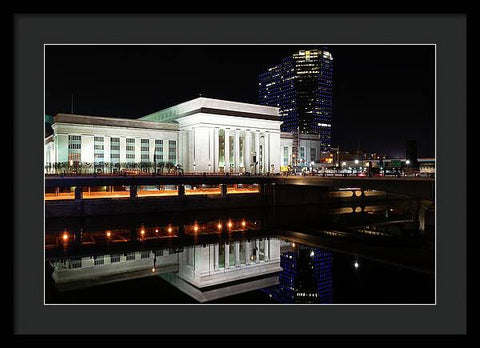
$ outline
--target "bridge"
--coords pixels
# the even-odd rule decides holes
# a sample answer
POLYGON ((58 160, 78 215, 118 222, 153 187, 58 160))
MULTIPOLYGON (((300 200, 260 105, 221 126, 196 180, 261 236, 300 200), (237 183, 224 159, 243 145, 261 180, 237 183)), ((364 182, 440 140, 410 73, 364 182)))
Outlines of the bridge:
POLYGON ((295 185, 324 187, 332 189, 347 188, 357 188, 363 190, 375 190, 407 195, 418 199, 435 200, 435 179, 419 177, 395 177, 377 176, 373 177, 347 176, 258 176, 236 175, 197 175, 191 174, 187 175, 138 175, 132 176, 114 175, 57 176, 45 176, 45 188, 68 187, 123 186, 129 186, 135 188, 130 191, 132 195, 136 195, 136 187, 151 185, 177 185, 179 195, 184 195, 184 185, 210 185, 219 187, 219 193, 226 194, 228 185, 258 185, 260 193, 266 185, 295 185))

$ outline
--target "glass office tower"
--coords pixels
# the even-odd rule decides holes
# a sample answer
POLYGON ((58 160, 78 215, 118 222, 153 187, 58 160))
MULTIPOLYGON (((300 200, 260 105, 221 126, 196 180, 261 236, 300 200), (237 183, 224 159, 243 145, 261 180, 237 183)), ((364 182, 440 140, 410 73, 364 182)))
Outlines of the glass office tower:
POLYGON ((302 134, 318 134, 321 141, 321 151, 329 152, 331 144, 332 99, 333 79, 333 58, 330 52, 323 50, 314 49, 310 50, 300 50, 283 59, 280 64, 270 68, 259 76, 259 104, 279 107, 282 121, 281 130, 285 132, 298 132, 302 134))

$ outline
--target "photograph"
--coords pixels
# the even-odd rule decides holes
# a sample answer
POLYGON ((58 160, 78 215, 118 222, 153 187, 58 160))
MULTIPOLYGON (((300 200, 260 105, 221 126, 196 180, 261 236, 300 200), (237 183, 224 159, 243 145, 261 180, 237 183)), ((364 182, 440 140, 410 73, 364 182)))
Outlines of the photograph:
POLYGON ((194 306, 259 305, 264 306, 437 305, 436 161, 437 45, 433 43, 372 44, 368 43, 214 44, 44 43, 43 47, 44 155, 43 297, 45 306, 82 305, 185 305, 194 306))

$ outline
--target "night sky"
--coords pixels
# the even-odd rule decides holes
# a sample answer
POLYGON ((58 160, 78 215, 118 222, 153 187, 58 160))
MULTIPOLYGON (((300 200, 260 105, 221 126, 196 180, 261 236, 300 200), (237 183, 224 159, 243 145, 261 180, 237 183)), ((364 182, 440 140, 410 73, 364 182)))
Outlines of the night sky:
MULTIPOLYGON (((71 95, 74 95, 73 110, 75 114, 127 118, 137 118, 200 96, 258 104, 258 75, 266 69, 281 62, 282 58, 299 49, 321 48, 325 46, 283 46, 271 45, 173 46, 167 45, 144 46, 45 46, 45 114, 71 113, 71 95)), ((394 157, 404 156, 406 140, 417 140, 418 157, 434 157, 435 141, 435 59, 434 46, 350 46, 326 45, 334 58, 333 140, 332 145, 339 145, 341 150, 387 153, 394 157)))

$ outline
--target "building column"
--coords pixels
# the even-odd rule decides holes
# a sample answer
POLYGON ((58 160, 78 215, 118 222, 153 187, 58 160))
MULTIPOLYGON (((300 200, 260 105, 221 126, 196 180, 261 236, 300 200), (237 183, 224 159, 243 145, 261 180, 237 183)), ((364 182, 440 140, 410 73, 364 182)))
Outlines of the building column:
MULTIPOLYGON (((260 164, 259 157, 260 133, 256 131, 255 134, 255 142, 254 146, 256 158, 256 162, 258 162, 258 165, 256 165, 256 174, 260 173, 259 172, 260 164)), ((255 163, 254 164, 255 166, 255 163)))
POLYGON ((110 136, 104 136, 104 163, 111 163, 111 155, 110 140, 110 136))
POLYGON ((250 247, 250 243, 251 242, 247 241, 245 243, 245 259, 246 265, 249 265, 251 260, 250 259, 251 248, 250 247))
POLYGON ((219 172, 219 128, 215 128, 214 131, 214 145, 213 160, 212 164, 214 174, 215 173, 219 172))
POLYGON ((268 261, 269 259, 269 240, 267 239, 265 239, 265 252, 264 250, 265 256, 265 261, 268 261))
POLYGON ((218 270, 219 268, 219 244, 215 244, 214 249, 214 270, 218 270))
POLYGON ((230 267, 229 262, 229 244, 225 243, 225 245, 224 250, 225 250, 224 254, 225 260, 224 259, 225 269, 226 269, 230 267))
POLYGON ((264 136, 264 153, 265 161, 264 159, 265 167, 265 171, 269 173, 271 171, 270 164, 270 135, 267 131, 264 136))
POLYGON ((256 246, 255 255, 255 260, 257 264, 259 261, 259 242, 258 238, 255 242, 255 248, 256 246))
POLYGON ((188 154, 189 158, 188 162, 189 162, 188 170, 185 171, 193 172, 195 170, 194 168, 194 163, 196 166, 195 159, 195 152, 194 135, 194 131, 195 130, 192 129, 188 130, 188 147, 189 151, 188 154))
POLYGON ((214 128, 210 128, 209 131, 209 161, 207 164, 208 171, 209 173, 213 173, 214 172, 215 152, 215 138, 214 133, 215 129, 214 128))
POLYGON ((239 242, 235 242, 234 246, 235 254, 235 266, 238 267, 240 266, 240 247, 239 242))
POLYGON ((234 170, 237 174, 239 172, 240 168, 240 154, 239 150, 240 146, 239 147, 240 139, 240 131, 236 129, 235 128, 234 135, 234 170))
POLYGON ((251 172, 251 166, 250 168, 251 160, 251 132, 249 131, 245 131, 244 150, 244 161, 245 171, 247 172, 251 172))
MULTIPOLYGON (((154 162, 155 150, 155 139, 150 138, 149 141, 149 161, 153 163, 154 162)), ((154 168, 153 170, 155 170, 154 168)))
POLYGON ((134 162, 136 163, 140 163, 141 161, 141 138, 135 137, 135 158, 134 162))
POLYGON ((229 135, 230 131, 229 129, 225 129, 225 173, 229 173, 230 171, 230 152, 229 135))
POLYGON ((123 165, 126 161, 126 137, 120 137, 120 152, 119 150, 120 156, 119 160, 121 165, 123 165))

